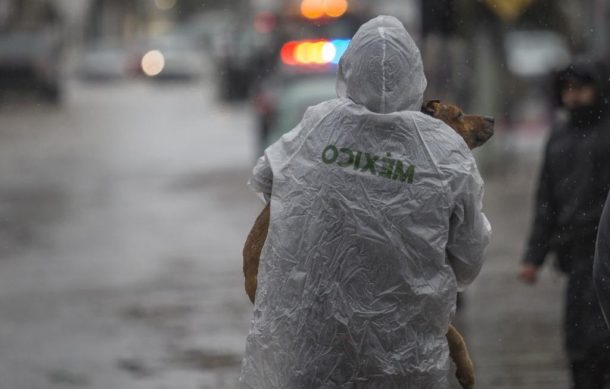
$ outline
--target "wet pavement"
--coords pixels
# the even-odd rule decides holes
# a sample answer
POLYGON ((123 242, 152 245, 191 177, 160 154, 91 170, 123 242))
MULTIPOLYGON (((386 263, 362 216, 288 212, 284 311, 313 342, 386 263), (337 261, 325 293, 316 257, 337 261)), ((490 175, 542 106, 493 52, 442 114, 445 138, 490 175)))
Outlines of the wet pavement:
MULTIPOLYGON (((100 85, 71 82, 65 104, 57 109, 28 101, 6 102, 0 108, 0 389, 29 388, 160 388, 235 389, 251 308, 242 287, 241 248, 247 232, 261 206, 245 185, 254 158, 254 119, 247 106, 226 107, 216 102, 211 84, 150 84, 137 82, 100 85)), ((529 222, 537 147, 515 155, 499 137, 492 146, 494 161, 486 166, 486 210, 494 228, 494 237, 482 275, 466 293, 464 307, 456 321, 466 338, 477 368, 478 388, 568 388, 562 351, 560 325, 563 279, 547 270, 536 287, 525 287, 514 278, 529 222)))

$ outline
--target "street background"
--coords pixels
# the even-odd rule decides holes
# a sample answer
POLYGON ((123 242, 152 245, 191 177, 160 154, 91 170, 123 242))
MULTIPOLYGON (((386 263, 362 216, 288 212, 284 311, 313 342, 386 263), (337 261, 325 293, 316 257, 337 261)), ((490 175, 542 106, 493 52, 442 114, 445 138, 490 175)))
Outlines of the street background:
MULTIPOLYGON (((0 388, 166 388, 235 389, 252 308, 243 288, 241 249, 249 228, 264 205, 245 186, 261 146, 261 108, 256 97, 264 72, 275 73, 255 53, 244 60, 242 53, 258 49, 241 45, 236 55, 233 40, 249 34, 235 27, 253 16, 263 27, 275 2, 251 2, 127 1, 31 1, 33 9, 44 3, 52 4, 59 16, 48 16, 44 34, 35 22, 30 30, 50 38, 49 31, 60 30, 57 46, 51 39, 40 86, 14 89, 11 81, 24 74, 15 58, 27 58, 10 39, 13 22, 10 1, 0 0, 0 219, 0 388), (156 37, 177 27, 211 25, 202 35, 207 43, 201 48, 190 47, 172 63, 166 50, 164 71, 147 68, 144 57, 160 44, 156 37), (227 71, 240 60, 248 72, 227 71)), ((462 10, 459 1, 442 0, 421 8, 418 2, 380 2, 380 9, 366 9, 366 14, 396 10, 421 45, 430 82, 429 95, 457 102, 469 112, 496 116, 496 136, 476 153, 485 183, 485 211, 495 231, 481 275, 464 294, 455 324, 464 335, 475 363, 479 388, 568 389, 568 376, 562 347, 561 324, 564 279, 548 263, 537 286, 526 287, 515 278, 529 228, 540 156, 555 113, 549 103, 547 76, 554 66, 582 52, 607 58, 608 1, 588 1, 578 7, 572 2, 518 1, 479 2, 478 8, 462 10), (524 61, 523 41, 548 42, 549 56, 535 63, 524 61), (510 33, 534 30, 554 31, 559 35, 515 36, 510 33), (519 48, 499 54, 496 39, 519 48), (443 20, 438 12, 454 4, 455 12, 443 20), (522 17, 535 6, 542 10, 524 21, 522 17)), ((173 34, 168 47, 179 46, 173 34)))

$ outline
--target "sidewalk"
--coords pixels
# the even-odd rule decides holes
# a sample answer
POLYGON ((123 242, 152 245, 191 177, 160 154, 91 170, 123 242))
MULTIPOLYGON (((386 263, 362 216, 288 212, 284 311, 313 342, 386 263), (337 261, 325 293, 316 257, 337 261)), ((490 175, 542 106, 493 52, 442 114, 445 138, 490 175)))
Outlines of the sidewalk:
POLYGON ((553 270, 549 259, 537 285, 525 286, 516 279, 518 265, 526 243, 534 197, 538 167, 536 162, 518 155, 514 166, 503 173, 486 177, 485 211, 493 227, 493 240, 487 252, 487 259, 480 276, 465 294, 465 305, 457 319, 457 325, 464 334, 475 363, 479 388, 510 389, 567 389, 569 383, 563 351, 561 330, 564 280, 553 270))

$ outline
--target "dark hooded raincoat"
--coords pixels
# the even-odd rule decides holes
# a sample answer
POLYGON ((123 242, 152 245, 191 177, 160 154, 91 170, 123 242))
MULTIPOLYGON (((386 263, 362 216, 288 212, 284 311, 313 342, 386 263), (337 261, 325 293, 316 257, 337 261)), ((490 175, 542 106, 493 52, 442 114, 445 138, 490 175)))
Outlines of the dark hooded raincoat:
POLYGON ((576 63, 556 76, 557 99, 560 87, 567 79, 576 79, 594 83, 598 91, 597 104, 572 111, 568 120, 555 126, 547 143, 537 194, 534 223, 524 261, 541 267, 548 253, 554 253, 558 267, 569 277, 565 300, 566 304, 564 322, 566 348, 570 359, 576 361, 588 358, 605 350, 610 351, 610 333, 606 327, 596 295, 592 276, 597 228, 610 184, 610 107, 608 103, 610 82, 605 67, 593 62, 584 60, 576 63))

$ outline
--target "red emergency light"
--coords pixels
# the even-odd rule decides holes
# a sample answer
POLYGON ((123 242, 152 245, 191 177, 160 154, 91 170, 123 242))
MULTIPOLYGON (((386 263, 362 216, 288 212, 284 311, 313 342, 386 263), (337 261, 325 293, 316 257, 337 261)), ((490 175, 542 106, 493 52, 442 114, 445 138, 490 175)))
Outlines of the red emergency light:
POLYGON ((339 39, 335 40, 314 40, 290 41, 283 45, 280 53, 281 59, 284 64, 292 66, 319 65, 338 64, 339 60, 346 50, 350 41, 349 39, 339 39))

